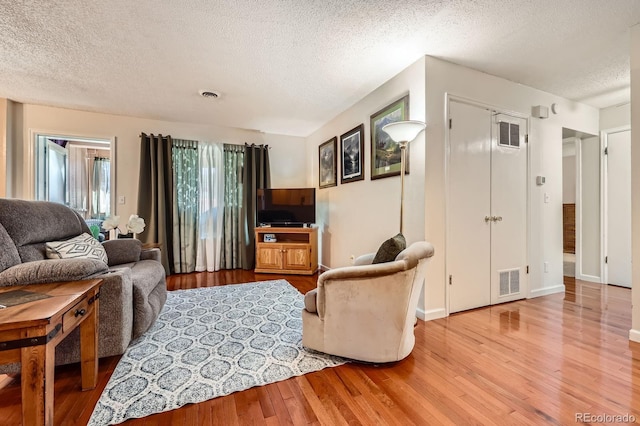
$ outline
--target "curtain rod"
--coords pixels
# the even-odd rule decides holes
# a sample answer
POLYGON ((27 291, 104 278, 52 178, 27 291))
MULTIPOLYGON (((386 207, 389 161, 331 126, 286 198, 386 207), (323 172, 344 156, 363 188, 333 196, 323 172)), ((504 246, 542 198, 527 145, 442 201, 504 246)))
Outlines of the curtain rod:
MULTIPOLYGON (((267 144, 261 144, 259 145, 254 143, 250 144, 249 144, 245 142, 244 146, 259 146, 263 146, 270 150, 273 148, 267 144)), ((228 143, 224 143, 222 144, 232 145, 243 146, 243 145, 239 144, 228 143)), ((139 135, 139 137, 148 136, 150 136, 143 132, 139 135)), ((165 138, 168 136, 163 136, 159 134, 155 137, 161 137, 165 138)), ((181 139, 179 138, 173 138, 172 136, 172 139, 181 139)), ((198 142, 200 141, 195 141, 198 142)))
POLYGON ((268 144, 262 144, 258 145, 254 143, 250 144, 249 144, 245 142, 244 146, 247 147, 255 147, 253 146, 260 147, 264 147, 268 149, 271 149, 268 144))

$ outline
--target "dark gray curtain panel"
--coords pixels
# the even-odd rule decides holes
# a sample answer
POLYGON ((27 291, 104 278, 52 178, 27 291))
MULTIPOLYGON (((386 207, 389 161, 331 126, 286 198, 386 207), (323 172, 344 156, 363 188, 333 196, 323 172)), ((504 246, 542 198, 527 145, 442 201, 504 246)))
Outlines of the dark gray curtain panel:
POLYGON ((244 256, 244 231, 246 220, 246 216, 243 210, 243 177, 244 147, 240 145, 224 144, 223 148, 224 154, 224 203, 222 245, 221 258, 221 269, 238 269, 242 268, 242 260, 244 256))
POLYGON ((161 260, 167 274, 174 274, 173 235, 173 189, 172 154, 171 150, 172 144, 171 136, 149 135, 141 134, 139 193, 137 214, 146 221, 145 231, 139 234, 139 239, 144 243, 160 243, 161 260))
POLYGON ((255 268, 255 235, 254 231, 256 223, 256 194, 258 189, 270 188, 270 181, 269 150, 268 145, 251 145, 245 144, 244 150, 243 173, 243 209, 246 219, 246 224, 244 238, 244 255, 242 261, 242 268, 246 270, 255 268))

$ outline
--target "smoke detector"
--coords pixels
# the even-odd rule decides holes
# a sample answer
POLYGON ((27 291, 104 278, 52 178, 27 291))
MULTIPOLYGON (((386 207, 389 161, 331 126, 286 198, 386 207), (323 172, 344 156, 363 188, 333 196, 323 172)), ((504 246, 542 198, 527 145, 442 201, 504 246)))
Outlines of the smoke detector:
POLYGON ((215 91, 205 90, 200 90, 199 93, 202 97, 206 98, 210 98, 215 99, 220 98, 220 93, 215 91))

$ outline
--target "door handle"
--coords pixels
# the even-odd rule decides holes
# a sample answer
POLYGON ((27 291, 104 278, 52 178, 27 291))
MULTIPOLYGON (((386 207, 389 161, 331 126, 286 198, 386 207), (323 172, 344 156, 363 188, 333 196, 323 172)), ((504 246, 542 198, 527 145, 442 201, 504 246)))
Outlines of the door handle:
POLYGON ((486 223, 490 221, 494 222, 498 222, 503 220, 502 216, 485 216, 484 220, 485 222, 486 223))

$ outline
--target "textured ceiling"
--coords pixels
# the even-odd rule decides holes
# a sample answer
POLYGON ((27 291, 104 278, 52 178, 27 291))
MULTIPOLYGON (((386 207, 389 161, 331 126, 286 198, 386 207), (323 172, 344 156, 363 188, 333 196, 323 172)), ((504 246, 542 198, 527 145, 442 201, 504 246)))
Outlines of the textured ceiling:
POLYGON ((0 0, 0 96, 23 102, 174 121, 220 125, 305 137, 422 56, 431 55, 600 108, 629 101, 629 28, 640 21, 640 0, 267 0, 97 1, 93 0, 33 1, 0 0), (201 98, 198 90, 218 90, 222 96, 216 100, 201 98))

